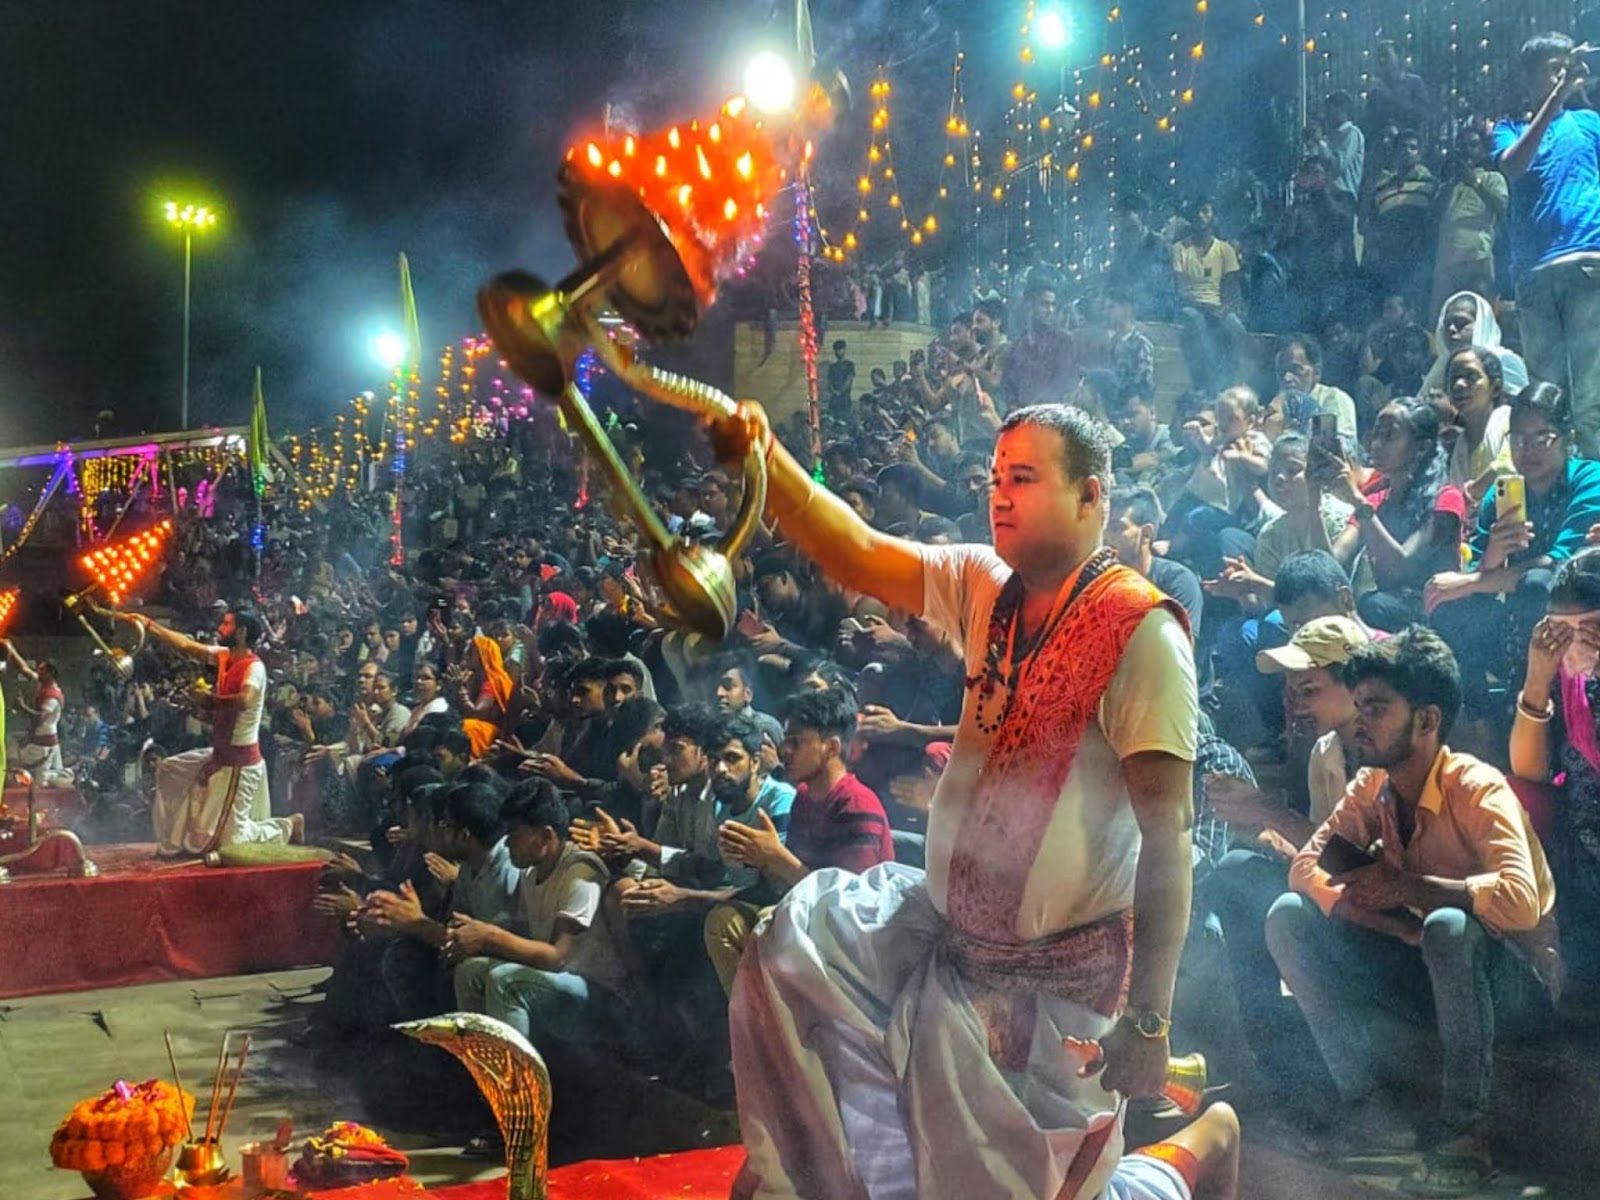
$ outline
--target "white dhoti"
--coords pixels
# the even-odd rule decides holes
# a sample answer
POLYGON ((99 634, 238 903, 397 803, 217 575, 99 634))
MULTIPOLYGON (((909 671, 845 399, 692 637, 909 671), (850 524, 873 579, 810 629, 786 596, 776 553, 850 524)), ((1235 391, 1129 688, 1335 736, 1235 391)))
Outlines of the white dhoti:
POLYGON ((52 745, 45 745, 32 741, 22 744, 13 757, 16 764, 41 776, 39 783, 45 783, 47 776, 65 774, 64 762, 59 743, 52 745))
POLYGON ((264 763, 218 768, 207 777, 203 776, 213 757, 211 749, 199 749, 163 759, 158 766, 152 817, 160 854, 203 854, 223 846, 244 843, 289 843, 292 822, 271 816, 267 773, 264 763))
POLYGON ((946 923, 930 902, 922 872, 886 863, 858 876, 830 869, 811 874, 794 887, 744 954, 731 1001, 732 1045, 741 1127, 749 1158, 733 1192, 737 1200, 964 1200, 992 1197, 1074 1200, 1102 1196, 1117 1170, 1122 1148, 1122 1104, 1094 1080, 1077 1077, 1081 1061, 1064 1050, 1063 1038, 1100 1039, 1111 1031, 1114 1020, 1062 996, 1040 992, 1025 1069, 1005 1071, 991 1057, 988 1032, 946 943, 946 923))

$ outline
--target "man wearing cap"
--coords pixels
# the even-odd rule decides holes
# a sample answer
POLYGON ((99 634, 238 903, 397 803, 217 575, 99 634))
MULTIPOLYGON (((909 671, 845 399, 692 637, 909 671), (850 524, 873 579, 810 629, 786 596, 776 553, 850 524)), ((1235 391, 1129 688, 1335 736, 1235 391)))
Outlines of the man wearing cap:
POLYGON ((1203 900, 1222 927, 1227 956, 1233 972, 1245 1042, 1255 1053, 1261 1081, 1278 1092, 1272 1099, 1275 1107, 1310 1099, 1317 1090, 1302 1087, 1305 1061, 1315 1058, 1301 1026, 1281 994, 1278 971, 1265 942, 1265 915, 1288 885, 1288 861, 1332 811, 1355 772, 1354 728, 1357 710, 1341 672, 1352 651, 1372 640, 1366 628, 1348 616, 1319 617, 1300 627, 1287 645, 1258 652, 1255 661, 1260 673, 1286 676, 1286 690, 1292 714, 1309 722, 1318 734, 1308 765, 1310 820, 1240 780, 1215 774, 1206 779, 1206 801, 1214 814, 1236 828, 1258 829, 1258 849, 1235 849, 1225 855, 1205 882, 1203 900))
POLYGON ((1435 1145, 1414 1182, 1422 1195, 1473 1195, 1492 1175, 1488 1146, 1495 1038, 1534 1033, 1550 1026, 1560 996, 1562 973, 1555 923, 1555 887, 1542 848, 1514 792, 1497 769, 1445 744, 1461 703, 1460 675, 1450 648, 1432 630, 1415 625, 1387 641, 1354 648, 1343 672, 1356 704, 1355 741, 1363 768, 1290 866, 1290 891, 1272 904, 1265 934, 1273 958, 1304 1016, 1336 1087, 1346 1135, 1356 1147, 1402 1149, 1416 1136, 1396 1088, 1415 1085, 1417 1036, 1437 1030, 1441 1083, 1435 1145))

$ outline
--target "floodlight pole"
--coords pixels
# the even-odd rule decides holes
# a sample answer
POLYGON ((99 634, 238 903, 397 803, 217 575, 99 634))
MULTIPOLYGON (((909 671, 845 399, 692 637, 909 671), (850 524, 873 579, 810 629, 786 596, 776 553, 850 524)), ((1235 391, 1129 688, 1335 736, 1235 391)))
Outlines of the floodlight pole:
POLYGON ((182 355, 181 398, 180 409, 180 430, 187 431, 189 427, 190 324, 190 312, 192 265, 192 230, 185 226, 182 355))

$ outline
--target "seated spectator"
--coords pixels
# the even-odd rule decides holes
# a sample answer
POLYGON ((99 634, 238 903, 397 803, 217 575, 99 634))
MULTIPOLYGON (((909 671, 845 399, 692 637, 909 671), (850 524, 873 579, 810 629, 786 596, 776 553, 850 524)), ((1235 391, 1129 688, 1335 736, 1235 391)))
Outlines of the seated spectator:
POLYGON ((1106 309, 1110 333, 1110 362, 1117 381, 1119 396, 1133 388, 1143 395, 1154 395, 1155 350, 1152 342, 1136 325, 1136 306, 1132 291, 1124 286, 1108 289, 1106 309))
POLYGON ((862 478, 847 478, 837 482, 834 486, 841 498, 865 521, 872 523, 876 521, 876 510, 878 498, 877 484, 873 480, 862 478))
POLYGON ((1358 599, 1360 616, 1368 625, 1393 633, 1422 618, 1422 589, 1433 575, 1458 566, 1466 501, 1460 489, 1445 482, 1443 456, 1439 447, 1439 417, 1433 406, 1414 399, 1390 402, 1379 414, 1371 436, 1371 460, 1382 481, 1369 494, 1362 493, 1361 474, 1349 458, 1312 444, 1307 475, 1319 498, 1324 491, 1354 508, 1351 524, 1328 547, 1348 570, 1362 557, 1369 565, 1377 588, 1358 599))
POLYGON ((1478 505, 1498 475, 1509 472, 1511 463, 1509 440, 1510 409, 1506 407, 1500 360, 1486 350, 1471 346, 1452 354, 1446 368, 1446 394, 1459 432, 1450 450, 1446 479, 1464 490, 1470 506, 1478 505))
POLYGON ((755 689, 755 671, 743 657, 729 654, 723 658, 717 670, 716 697, 719 710, 727 715, 741 717, 752 722, 763 733, 771 747, 770 765, 776 765, 776 749, 783 737, 782 723, 768 713, 759 711, 754 707, 755 689))
POLYGON ((1502 496, 1503 484, 1497 482, 1480 503, 1465 571, 1443 571, 1428 582, 1423 601, 1431 623, 1454 649, 1460 662, 1467 712, 1480 715, 1488 711, 1491 673, 1512 693, 1524 650, 1535 623, 1546 613, 1555 568, 1584 548, 1589 529, 1600 521, 1600 463, 1573 455, 1574 429, 1570 407, 1559 388, 1543 382, 1525 389, 1509 406, 1511 463, 1522 479, 1522 503, 1502 496))
POLYGON ((1267 226, 1253 222, 1241 234, 1239 250, 1241 265, 1239 282, 1243 307, 1243 319, 1247 329, 1258 332, 1279 333, 1286 332, 1289 303, 1286 269, 1269 250, 1269 240, 1267 226))
POLYGON ((1172 248, 1172 268, 1179 296, 1178 318, 1184 355, 1193 385, 1215 393, 1238 382, 1238 359, 1246 331, 1236 312, 1241 265, 1233 246, 1215 235, 1215 208, 1209 200, 1198 200, 1188 209, 1189 230, 1172 248))
POLYGON ((1409 397, 1429 397, 1435 394, 1443 395, 1442 382, 1436 391, 1425 386, 1424 378, 1431 362, 1433 352, 1428 331, 1416 325, 1406 325, 1393 331, 1384 343, 1384 354, 1370 372, 1361 376, 1357 386, 1358 423, 1364 436, 1369 434, 1378 411, 1392 400, 1409 397))
POLYGON ((1120 561, 1136 570, 1186 610, 1190 621, 1190 633, 1194 643, 1198 687, 1202 696, 1211 696, 1213 687, 1214 615, 1206 621, 1204 594, 1200 579, 1188 566, 1174 559, 1155 554, 1154 547, 1164 520, 1159 500, 1150 488, 1119 488, 1112 491, 1107 504, 1108 521, 1104 544, 1116 550, 1120 561))
POLYGON ((1113 450, 1113 468, 1119 482, 1126 484, 1156 486, 1180 454, 1178 446, 1174 444, 1169 427, 1159 421, 1155 405, 1147 393, 1124 392, 1121 403, 1113 417, 1113 422, 1123 437, 1123 442, 1113 450))
POLYGON ((1142 193, 1124 192, 1116 197, 1113 214, 1117 235, 1109 276, 1118 287, 1125 289, 1137 319, 1149 321, 1170 320, 1174 310, 1174 300, 1171 252, 1161 235, 1147 225, 1148 203, 1142 193))
POLYGON ((416 891, 423 914, 434 921, 448 920, 448 890, 459 869, 436 850, 436 830, 446 789, 437 771, 429 766, 410 766, 395 776, 392 804, 398 822, 385 831, 385 841, 393 853, 379 877, 368 876, 354 858, 341 853, 324 865, 321 890, 312 902, 312 912, 337 921, 345 933, 322 1004, 315 1008, 297 1040, 308 1043, 369 1036, 387 1028, 400 1018, 383 975, 384 958, 397 943, 392 937, 364 937, 356 932, 366 898, 381 890, 397 892, 407 883, 416 891))
POLYGON ((474 636, 464 662, 446 675, 455 689, 455 701, 463 716, 462 729, 471 738, 473 758, 483 757, 504 732, 513 694, 513 681, 504 667, 500 645, 485 633, 474 636))
POLYGON ((1189 618, 1191 637, 1200 640, 1204 607, 1204 592, 1199 579, 1192 570, 1178 562, 1155 554, 1153 549, 1163 518, 1159 500, 1151 489, 1144 487, 1114 488, 1107 502, 1107 526, 1104 543, 1117 551, 1119 561, 1137 571, 1186 610, 1189 618))
POLYGON ((1550 784, 1555 790, 1553 826, 1545 842, 1556 881, 1563 954, 1570 994, 1582 1004, 1591 1004, 1600 990, 1600 743, 1597 739, 1600 686, 1596 647, 1600 642, 1600 551, 1591 549, 1573 555, 1557 567, 1549 599, 1549 614, 1535 627, 1526 647, 1526 669, 1510 738, 1510 767, 1519 779, 1550 784))
POLYGON ((1279 342, 1276 364, 1283 388, 1308 393, 1316 403, 1318 410, 1334 416, 1340 435, 1353 439, 1357 436, 1357 413, 1354 400, 1347 392, 1322 382, 1322 348, 1315 339, 1305 334, 1293 334, 1279 342))
POLYGON ((1012 340, 1003 360, 1004 399, 1009 410, 1043 402, 1061 402, 1074 386, 1081 368, 1081 354, 1073 335, 1060 325, 1060 314, 1063 285, 1058 275, 1047 267, 1035 266, 1028 274, 1024 289, 1026 320, 1022 334, 1012 340))
POLYGON ((1202 578, 1217 578, 1226 557, 1249 557, 1254 551, 1254 533, 1263 519, 1264 486, 1272 444, 1259 429, 1260 406, 1253 390, 1234 386, 1218 397, 1213 415, 1203 412, 1184 425, 1184 434, 1195 461, 1178 497, 1171 503, 1163 535, 1171 544, 1169 555, 1191 567, 1202 578))
POLYGON ((1419 1181, 1425 1191, 1450 1187, 1468 1195, 1492 1176, 1488 1144, 1494 1039, 1549 1028, 1560 993, 1561 966, 1555 931, 1555 890, 1542 848, 1518 800, 1499 771, 1445 745, 1461 699, 1459 679, 1450 650, 1431 629, 1411 628, 1390 640, 1354 650, 1344 675, 1356 702, 1355 742, 1364 768, 1289 869, 1292 890, 1273 905, 1265 926, 1270 952, 1304 1015, 1337 1089, 1344 1131, 1357 1145, 1401 1147, 1415 1139, 1413 1117, 1401 1107, 1397 1086, 1412 1086, 1418 1056, 1407 1046, 1419 1027, 1436 1029, 1443 1053, 1437 1142, 1424 1160, 1419 1181))
POLYGON ((774 823, 762 820, 760 829, 730 819, 719 826, 718 840, 723 858, 732 866, 757 870, 761 880, 737 899, 713 908, 705 923, 705 944, 725 990, 730 993, 739 958, 760 917, 793 885, 812 871, 829 868, 860 872, 894 858, 890 827, 880 799, 851 774, 843 756, 856 727, 856 700, 852 693, 832 690, 796 693, 785 706, 785 738, 780 751, 787 776, 797 786, 786 839, 780 836, 774 823))
POLYGON ((555 1041, 570 1043, 604 1042, 615 1038, 627 991, 626 972, 603 922, 601 901, 608 872, 601 860, 571 842, 566 805, 548 782, 533 778, 518 785, 501 808, 510 862, 522 875, 520 934, 505 926, 460 914, 452 918, 441 948, 454 963, 455 1004, 462 1010, 482 1012, 511 1025, 536 1047, 555 1041))
MULTIPOLYGON (((1235 631, 1218 634, 1218 669, 1224 679, 1249 682, 1240 689, 1257 697, 1258 711, 1274 737, 1281 707, 1278 687, 1264 686, 1250 675, 1258 650, 1280 645, 1290 636, 1275 600, 1276 581, 1285 561, 1328 546, 1348 526, 1351 508, 1330 495, 1318 492, 1316 507, 1306 477, 1308 439, 1298 434, 1285 434, 1274 444, 1268 468, 1268 496, 1283 511, 1267 519, 1256 538, 1253 562, 1239 557, 1225 559, 1219 578, 1203 581, 1206 593, 1226 597, 1239 605, 1243 619, 1235 631)), ((1335 560, 1327 560, 1336 577, 1333 590, 1351 591, 1351 583, 1335 560)))
POLYGON ((687 704, 667 711, 661 726, 661 761, 665 786, 659 796, 659 810, 644 817, 638 826, 628 819, 619 819, 600 808, 593 819, 574 822, 573 835, 582 848, 596 851, 615 865, 618 873, 627 883, 618 890, 624 895, 633 882, 652 876, 660 876, 688 885, 718 871, 715 814, 709 788, 707 761, 701 742, 714 717, 709 710, 687 704))
POLYGON ((1244 1041, 1255 1057, 1260 1085, 1270 1091, 1273 1104, 1308 1109, 1317 1099, 1297 1092, 1293 1084, 1304 1072, 1285 1056, 1306 1050, 1282 998, 1278 972, 1264 939, 1267 913, 1288 885, 1288 864, 1315 829, 1328 819, 1355 772, 1355 704, 1341 673, 1353 650, 1371 641, 1366 629, 1348 617, 1329 615, 1301 625, 1287 645, 1260 651, 1254 666, 1264 675, 1285 676, 1290 712, 1310 723, 1317 736, 1307 768, 1309 814, 1284 805, 1283 801, 1228 776, 1211 775, 1204 783, 1207 808, 1234 833, 1253 840, 1228 851, 1206 879, 1201 905, 1219 921, 1237 993, 1244 1041))
POLYGON ((908 769, 894 776, 889 784, 892 803, 885 806, 894 829, 923 833, 934 792, 949 760, 953 743, 946 741, 933 741, 923 747, 921 758, 908 769))
POLYGON ((434 919, 426 914, 415 886, 409 879, 401 881, 398 891, 380 890, 371 893, 356 921, 365 934, 395 938, 382 963, 382 977, 400 1020, 416 1019, 447 1011, 452 983, 449 965, 439 956, 452 950, 452 925, 460 918, 470 918, 482 926, 510 929, 515 922, 518 891, 522 883, 521 868, 513 861, 500 817, 502 794, 495 786, 482 782, 453 785, 445 794, 433 841, 440 855, 460 868, 451 885, 447 920, 434 919))
POLYGON ((895 462, 879 470, 876 480, 878 495, 874 512, 879 528, 906 536, 915 536, 915 531, 923 519, 932 515, 921 509, 922 479, 917 468, 906 462, 895 462))
POLYGON ((1474 346, 1483 348, 1499 359, 1504 390, 1513 395, 1529 384, 1528 372, 1522 357, 1502 345, 1503 334, 1492 305, 1480 295, 1469 291, 1452 294, 1439 311, 1435 335, 1437 354, 1424 376, 1419 396, 1447 390, 1446 369, 1450 360, 1457 352, 1474 346))
POLYGON ((1114 411, 1120 399, 1121 390, 1114 372, 1108 369, 1096 367, 1084 371, 1075 388, 1069 394, 1068 403, 1084 410, 1105 426, 1107 435, 1114 448, 1122 439, 1121 433, 1111 422, 1109 414, 1114 411))
POLYGON ((1351 196, 1338 186, 1335 162, 1327 157, 1314 154, 1301 157, 1294 172, 1294 200, 1284 213, 1278 241, 1289 275, 1289 311, 1293 325, 1312 326, 1320 312, 1341 310, 1346 302, 1355 266, 1354 233, 1356 206, 1351 196))

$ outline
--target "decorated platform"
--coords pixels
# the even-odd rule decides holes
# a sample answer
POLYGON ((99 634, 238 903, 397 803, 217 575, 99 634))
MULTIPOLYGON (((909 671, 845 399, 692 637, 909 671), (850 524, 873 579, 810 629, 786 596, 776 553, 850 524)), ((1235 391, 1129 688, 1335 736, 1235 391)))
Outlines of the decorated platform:
MULTIPOLYGON (((621 1160, 582 1161, 550 1171, 547 1200, 726 1200, 745 1155, 742 1146, 734 1145, 687 1152, 621 1160)), ((504 1175, 485 1180, 428 1188, 406 1177, 328 1191, 278 1193, 302 1196, 309 1200, 506 1200, 507 1181, 504 1175)), ((241 1181, 237 1179, 204 1193, 214 1200, 243 1200, 247 1193, 241 1181)), ((155 1195, 166 1197, 178 1194, 170 1183, 155 1195)))
POLYGON ((194 860, 174 863, 157 860, 153 843, 88 847, 99 874, 89 878, 70 875, 72 857, 64 844, 59 854, 38 853, 0 889, 0 928, 6 931, 7 952, 0 964, 0 998, 252 973, 332 962, 339 934, 333 923, 310 912, 311 902, 318 890, 320 865, 314 862, 244 867, 208 867, 194 860))

